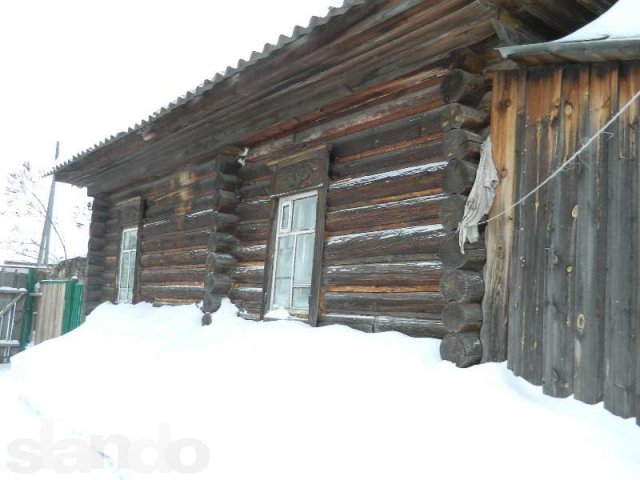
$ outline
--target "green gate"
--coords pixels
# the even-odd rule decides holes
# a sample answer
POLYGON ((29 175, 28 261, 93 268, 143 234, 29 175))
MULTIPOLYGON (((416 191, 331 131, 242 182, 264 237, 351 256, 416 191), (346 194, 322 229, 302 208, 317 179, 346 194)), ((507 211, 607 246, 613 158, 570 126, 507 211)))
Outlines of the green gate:
POLYGON ((40 282, 40 294, 37 307, 35 334, 35 343, 37 344, 43 341, 60 336, 78 327, 82 318, 82 307, 84 295, 84 285, 76 279, 69 280, 44 280, 40 282))

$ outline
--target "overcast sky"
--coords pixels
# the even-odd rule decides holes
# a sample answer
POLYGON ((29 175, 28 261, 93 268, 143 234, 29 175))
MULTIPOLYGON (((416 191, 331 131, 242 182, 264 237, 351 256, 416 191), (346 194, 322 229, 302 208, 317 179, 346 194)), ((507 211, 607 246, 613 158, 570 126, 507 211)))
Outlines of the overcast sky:
POLYGON ((237 0, 230 2, 195 0, 84 0, 80 1, 60 0, 22 0, 0 2, 0 90, 3 96, 0 112, 0 188, 9 171, 27 160, 43 168, 52 167, 56 139, 61 141, 60 162, 106 138, 131 126, 229 65, 235 66, 239 58, 248 58, 252 50, 261 50, 266 42, 274 43, 281 33, 289 35, 296 24, 307 25, 311 15, 324 16, 330 6, 340 6, 343 0, 237 0))

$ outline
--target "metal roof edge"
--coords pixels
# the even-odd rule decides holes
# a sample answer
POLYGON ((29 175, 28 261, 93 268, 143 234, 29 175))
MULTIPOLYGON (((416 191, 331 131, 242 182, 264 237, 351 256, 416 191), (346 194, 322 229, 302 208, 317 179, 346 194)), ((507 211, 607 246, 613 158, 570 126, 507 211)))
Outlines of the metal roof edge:
POLYGON ((575 55, 582 53, 596 53, 638 47, 638 55, 631 59, 640 59, 640 37, 621 37, 619 38, 612 38, 564 42, 554 41, 541 43, 513 46, 499 47, 498 50, 503 58, 516 60, 524 56, 533 57, 544 55, 558 55, 558 61, 562 60, 562 55, 569 54, 575 55))

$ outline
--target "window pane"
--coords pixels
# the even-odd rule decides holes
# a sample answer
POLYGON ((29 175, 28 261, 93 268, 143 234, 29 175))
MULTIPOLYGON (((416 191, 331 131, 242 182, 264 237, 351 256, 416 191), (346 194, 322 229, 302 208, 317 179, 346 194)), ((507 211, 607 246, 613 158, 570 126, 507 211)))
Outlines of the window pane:
POLYGON ((123 232, 123 250, 135 250, 137 246, 137 230, 131 230, 123 232))
POLYGON ((135 270, 136 256, 135 252, 131 252, 129 259, 129 275, 128 288, 133 289, 134 284, 135 270))
POLYGON ((122 252, 121 257, 119 277, 119 288, 126 288, 127 286, 128 269, 130 252, 122 252))
POLYGON ((273 303, 273 307, 289 308, 289 299, 291 284, 291 273, 293 256, 294 240, 294 236, 284 236, 279 238, 278 245, 278 249, 276 253, 276 263, 274 292, 273 303))
POLYGON ((272 308, 283 308, 287 309, 290 307, 289 302, 290 287, 291 283, 290 278, 285 278, 281 279, 276 279, 274 289, 274 296, 272 308))
POLYGON ((292 204, 288 203, 282 206, 281 214, 281 218, 280 229, 282 231, 286 231, 289 229, 290 223, 290 215, 291 205, 292 204))
POLYGON ((292 307, 298 309, 302 309, 307 310, 309 307, 309 303, 310 287, 306 287, 302 288, 293 288, 293 299, 292 303, 293 303, 292 307))
POLYGON ((314 229, 316 221, 316 203, 317 197, 315 194, 314 196, 302 198, 294 201, 293 218, 293 223, 292 230, 295 231, 310 229, 314 229))
POLYGON ((298 235, 295 258, 294 284, 311 284, 313 261, 314 239, 315 235, 312 233, 310 234, 298 235))

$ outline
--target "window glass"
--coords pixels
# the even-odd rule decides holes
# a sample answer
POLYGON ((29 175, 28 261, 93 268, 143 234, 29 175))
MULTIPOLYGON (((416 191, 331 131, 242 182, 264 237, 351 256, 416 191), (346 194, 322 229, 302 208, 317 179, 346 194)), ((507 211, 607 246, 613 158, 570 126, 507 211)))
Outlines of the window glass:
POLYGON ((308 309, 309 303, 310 287, 294 287, 293 290, 293 295, 292 304, 293 308, 298 309, 308 309))
POLYGON ((302 198, 294 201, 294 209, 292 230, 295 231, 313 229, 315 228, 316 218, 316 202, 317 198, 314 194, 314 196, 302 198))
POLYGON ((132 228, 123 230, 122 236, 119 263, 117 302, 122 303, 129 303, 132 301, 135 281, 135 272, 137 252, 137 228, 132 228))
POLYGON ((272 289, 271 308, 284 308, 300 312, 309 310, 309 303, 310 287, 312 278, 317 200, 317 193, 295 195, 280 199, 279 217, 277 220, 280 227, 277 233, 272 289))
POLYGON ((297 236, 297 241, 295 259, 294 279, 296 284, 311 284, 312 268, 313 264, 314 234, 310 233, 297 236))
POLYGON ((280 229, 281 231, 285 231, 289 230, 290 224, 290 216, 291 204, 287 203, 283 205, 281 213, 281 225, 280 229))

